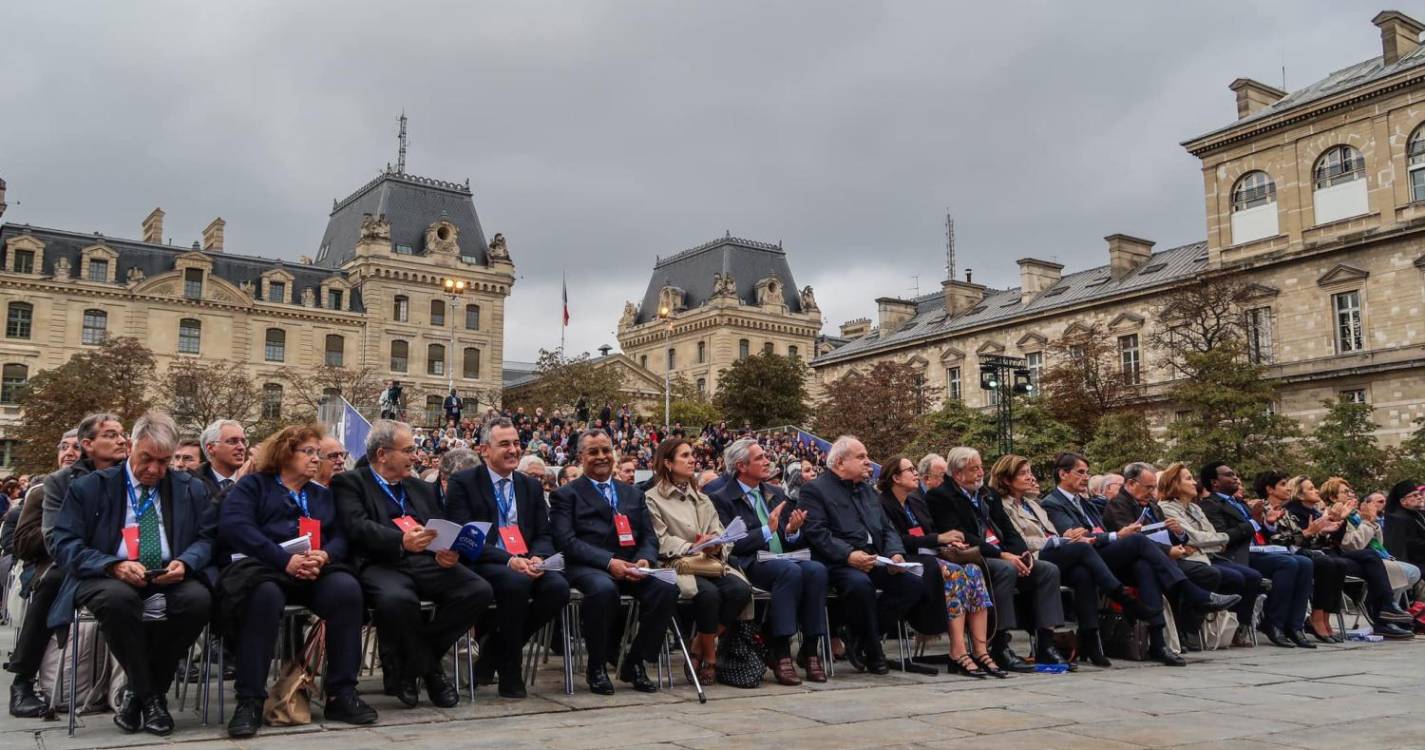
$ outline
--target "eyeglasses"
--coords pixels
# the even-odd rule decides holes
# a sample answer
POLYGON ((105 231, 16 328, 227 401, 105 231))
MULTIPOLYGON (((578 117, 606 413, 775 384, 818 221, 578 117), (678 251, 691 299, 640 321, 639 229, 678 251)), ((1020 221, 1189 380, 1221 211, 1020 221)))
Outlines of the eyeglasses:
POLYGON ((336 461, 343 460, 347 457, 348 453, 344 451, 336 451, 327 454, 323 457, 327 460, 336 461))
POLYGON ((233 437, 221 441, 224 445, 232 446, 247 445, 248 441, 245 437, 233 437))
POLYGON ((314 447, 307 448, 299 448, 296 452, 309 457, 320 457, 321 454, 319 449, 314 447))

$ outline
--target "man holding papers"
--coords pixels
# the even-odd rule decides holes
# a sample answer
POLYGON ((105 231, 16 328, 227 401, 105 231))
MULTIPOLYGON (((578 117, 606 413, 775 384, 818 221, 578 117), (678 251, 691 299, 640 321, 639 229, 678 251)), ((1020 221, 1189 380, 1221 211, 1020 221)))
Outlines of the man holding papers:
POLYGON ((479 450, 485 464, 453 474, 448 480, 447 511, 450 520, 459 524, 476 521, 492 524, 479 558, 466 563, 493 587, 497 607, 483 617, 493 627, 481 626, 477 631, 493 633, 486 647, 482 647, 476 676, 486 682, 498 671, 498 692, 501 697, 520 698, 527 696, 519 661, 524 643, 565 607, 571 590, 563 574, 544 570, 543 562, 555 553, 541 482, 517 470, 522 453, 519 432, 508 418, 494 418, 483 424, 479 450))
POLYGON ((797 550, 807 549, 801 533, 807 511, 794 509, 781 489, 768 483, 772 467, 768 454, 756 440, 744 437, 724 449, 724 464, 735 476, 710 496, 724 525, 741 518, 750 533, 732 546, 731 562, 744 572, 752 584, 772 594, 766 622, 769 649, 768 662, 779 684, 800 685, 790 651, 791 638, 801 629, 802 643, 796 662, 805 670, 807 681, 824 683, 827 679, 817 646, 826 636, 827 569, 823 563, 809 559, 794 560, 783 557, 797 550))
POLYGON ((427 549, 437 534, 423 525, 440 514, 431 485, 409 475, 416 451, 412 430, 404 423, 380 419, 371 425, 364 449, 370 465, 334 475, 332 489, 339 513, 344 522, 366 599, 376 625, 386 694, 394 695, 410 708, 419 702, 418 679, 423 679, 431 702, 441 708, 457 705, 459 693, 442 668, 443 656, 494 599, 492 587, 469 568, 459 564, 459 555, 453 549, 431 554, 427 549), (421 600, 432 600, 437 608, 428 623, 421 613, 421 600))
POLYGON ((658 543, 641 489, 612 479, 614 453, 609 433, 595 428, 579 434, 576 445, 583 475, 556 490, 550 497, 550 517, 555 543, 565 556, 567 581, 582 593, 582 625, 588 651, 586 679, 592 692, 609 695, 615 690, 607 674, 611 620, 619 614, 621 593, 633 595, 639 602, 640 615, 637 634, 619 670, 619 678, 642 692, 656 692, 659 686, 647 676, 643 662, 657 658, 679 592, 675 584, 643 573, 657 557, 658 543))
POLYGON ((877 556, 884 556, 896 563, 906 562, 900 536, 885 516, 874 489, 868 484, 872 466, 864 445, 852 436, 839 437, 826 456, 829 471, 802 487, 799 503, 806 512, 805 534, 815 557, 827 565, 829 581, 837 588, 852 636, 845 651, 854 668, 885 675, 890 669, 881 646, 881 635, 923 599, 926 590, 918 576, 897 566, 878 564, 877 556))

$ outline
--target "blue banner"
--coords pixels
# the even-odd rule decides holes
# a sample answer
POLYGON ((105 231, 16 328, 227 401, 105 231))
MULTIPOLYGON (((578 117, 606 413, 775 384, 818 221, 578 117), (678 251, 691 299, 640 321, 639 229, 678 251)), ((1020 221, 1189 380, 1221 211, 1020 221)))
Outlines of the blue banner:
MULTIPOLYGON (((800 429, 796 430, 797 435, 796 440, 799 445, 811 445, 816 447, 823 455, 829 452, 832 443, 813 434, 800 429)), ((872 474, 869 481, 874 483, 878 478, 881 471, 881 465, 873 461, 872 464, 872 474)))
POLYGON ((343 413, 340 428, 340 439, 349 456, 350 460, 354 462, 364 456, 365 441, 370 430, 370 423, 348 402, 343 399, 343 413))

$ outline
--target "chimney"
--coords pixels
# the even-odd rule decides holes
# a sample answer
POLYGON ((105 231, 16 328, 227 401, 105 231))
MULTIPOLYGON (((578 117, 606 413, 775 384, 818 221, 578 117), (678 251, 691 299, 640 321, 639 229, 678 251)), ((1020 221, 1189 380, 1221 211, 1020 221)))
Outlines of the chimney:
POLYGON ((599 352, 602 357, 608 357, 613 347, 607 344, 598 347, 599 352))
POLYGON ((152 244, 162 244, 164 213, 161 208, 156 208, 143 220, 142 227, 142 238, 144 242, 152 244))
POLYGON ((203 231, 203 235, 202 246, 204 251, 213 252, 222 252, 224 243, 224 233, 225 221, 220 217, 214 219, 203 231))
POLYGON ((1113 234, 1104 238, 1108 242, 1111 273, 1112 280, 1120 280, 1131 273, 1151 257, 1151 250, 1155 242, 1122 234, 1113 234))
POLYGON ((1238 78, 1228 86, 1236 95, 1237 117, 1241 119, 1253 114, 1267 107, 1286 96, 1286 92, 1276 88, 1248 78, 1238 78))
POLYGON ((1039 294, 1055 285, 1060 280, 1063 265, 1047 261, 1031 258, 1022 258, 1017 261, 1020 269, 1021 293, 1021 302, 1026 304, 1039 294))
POLYGON ((1383 59, 1384 65, 1391 65, 1416 50, 1420 45, 1420 33, 1425 30, 1425 25, 1397 11, 1390 10, 1381 12, 1372 19, 1372 23, 1380 29, 1382 42, 1383 59))
POLYGON ((889 297, 883 297, 877 299, 880 332, 883 337, 897 330, 914 316, 916 311, 916 304, 912 301, 889 297))
MULTIPOLYGON (((942 282, 945 309, 949 315, 954 316, 962 314, 973 308, 983 300, 986 287, 969 281, 960 281, 952 279, 942 282)), ((967 280, 970 275, 967 268, 967 280)))
POLYGON ((870 322, 869 318, 859 318, 844 322, 840 327, 841 336, 850 339, 854 339, 862 337, 868 334, 870 330, 870 322))

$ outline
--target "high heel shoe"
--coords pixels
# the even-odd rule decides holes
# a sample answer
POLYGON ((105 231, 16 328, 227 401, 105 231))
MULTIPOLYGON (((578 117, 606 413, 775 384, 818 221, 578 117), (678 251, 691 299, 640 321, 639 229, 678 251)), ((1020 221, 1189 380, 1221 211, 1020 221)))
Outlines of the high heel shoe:
POLYGON ((974 641, 975 652, 972 656, 973 660, 979 665, 984 672, 999 679, 1007 678, 1010 674, 1005 669, 1001 668, 989 654, 988 645, 988 641, 974 641))
POLYGON ((1317 630, 1315 626, 1308 621, 1305 628, 1307 632, 1321 642, 1330 644, 1343 642, 1343 639, 1338 641, 1338 636, 1333 633, 1328 633, 1324 634, 1317 630))
POLYGON ((980 668, 977 662, 968 654, 963 654, 958 657, 953 657, 948 661, 949 673, 954 674, 958 674, 979 679, 985 679, 989 676, 987 672, 980 668))

